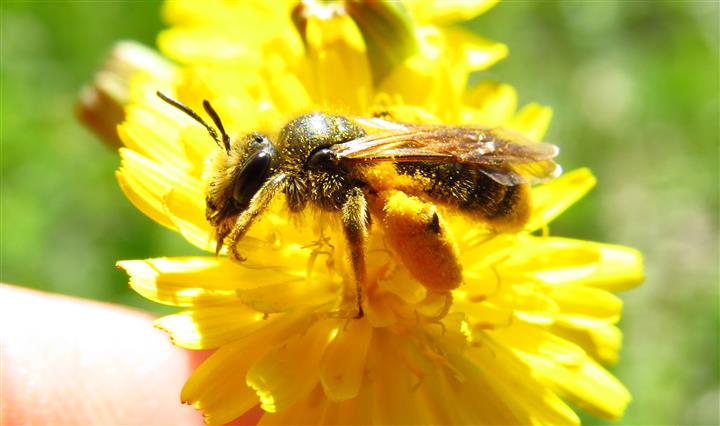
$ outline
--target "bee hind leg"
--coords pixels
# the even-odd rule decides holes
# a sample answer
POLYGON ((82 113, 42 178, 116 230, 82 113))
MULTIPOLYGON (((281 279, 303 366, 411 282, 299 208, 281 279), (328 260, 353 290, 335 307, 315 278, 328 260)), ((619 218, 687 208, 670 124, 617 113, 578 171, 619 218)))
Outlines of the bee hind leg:
POLYGON ((430 291, 441 293, 446 293, 460 285, 462 281, 462 267, 459 261, 459 254, 451 231, 438 212, 435 205, 397 190, 388 190, 380 192, 371 209, 382 218, 382 225, 386 241, 408 269, 412 276, 430 291))
POLYGON ((365 256, 365 245, 367 238, 370 221, 370 217, 367 200, 362 191, 358 188, 354 188, 349 191, 348 197, 342 207, 342 223, 345 236, 348 244, 350 261, 353 272, 356 289, 356 296, 357 310, 356 319, 362 318, 365 315, 362 307, 363 293, 363 288, 366 284, 367 276, 365 256))

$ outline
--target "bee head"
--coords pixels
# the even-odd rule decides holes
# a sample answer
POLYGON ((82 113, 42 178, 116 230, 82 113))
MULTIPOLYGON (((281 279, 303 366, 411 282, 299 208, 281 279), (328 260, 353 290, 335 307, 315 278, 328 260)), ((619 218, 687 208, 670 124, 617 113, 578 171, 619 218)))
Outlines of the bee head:
POLYGON ((254 132, 234 140, 232 144, 230 138, 226 132, 218 114, 207 100, 203 100, 203 108, 216 126, 211 126, 189 107, 178 101, 169 97, 158 91, 157 96, 167 103, 183 112, 205 127, 211 137, 223 152, 221 161, 217 164, 214 178, 211 182, 206 197, 206 215, 209 221, 214 225, 247 209, 253 197, 271 175, 277 164, 277 151, 266 135, 254 132))

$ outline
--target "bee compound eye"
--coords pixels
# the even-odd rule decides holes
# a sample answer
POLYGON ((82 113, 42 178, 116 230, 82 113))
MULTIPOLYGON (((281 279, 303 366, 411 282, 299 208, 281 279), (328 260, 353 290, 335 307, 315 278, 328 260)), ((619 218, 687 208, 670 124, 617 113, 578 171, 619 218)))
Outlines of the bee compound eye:
POLYGON ((309 157, 307 163, 307 167, 310 169, 324 169, 333 168, 338 165, 338 159, 337 155, 328 148, 320 148, 312 153, 309 157))
POLYGON ((233 183, 233 198, 241 209, 247 208, 252 198, 264 183, 270 174, 274 157, 274 151, 268 149, 264 149, 256 152, 247 159, 243 164, 233 183))

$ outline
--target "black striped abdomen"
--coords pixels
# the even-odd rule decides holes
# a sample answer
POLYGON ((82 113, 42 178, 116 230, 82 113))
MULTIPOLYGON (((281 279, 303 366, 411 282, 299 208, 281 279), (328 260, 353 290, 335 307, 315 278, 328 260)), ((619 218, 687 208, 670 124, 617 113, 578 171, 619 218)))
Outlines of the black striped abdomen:
POLYGON ((399 173, 416 177, 421 184, 422 189, 430 199, 439 203, 453 207, 475 219, 488 223, 499 231, 515 231, 521 229, 527 221, 530 213, 530 193, 528 184, 521 184, 513 186, 504 185, 494 180, 485 174, 476 166, 455 163, 449 164, 401 163, 396 165, 399 173))

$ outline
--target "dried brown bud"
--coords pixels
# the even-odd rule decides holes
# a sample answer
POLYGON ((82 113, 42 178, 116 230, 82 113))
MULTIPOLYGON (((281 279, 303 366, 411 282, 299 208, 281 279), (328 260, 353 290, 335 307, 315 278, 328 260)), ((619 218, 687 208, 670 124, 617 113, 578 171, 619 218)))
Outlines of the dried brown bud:
POLYGON ((130 100, 130 80, 141 73, 148 74, 162 81, 172 80, 175 70, 174 65, 154 50, 136 42, 128 41, 123 41, 116 44, 102 68, 95 75, 93 82, 85 86, 79 93, 76 104, 76 113, 79 119, 83 123, 106 143, 113 147, 118 147, 122 144, 117 134, 116 127, 125 119, 125 107, 130 100))

